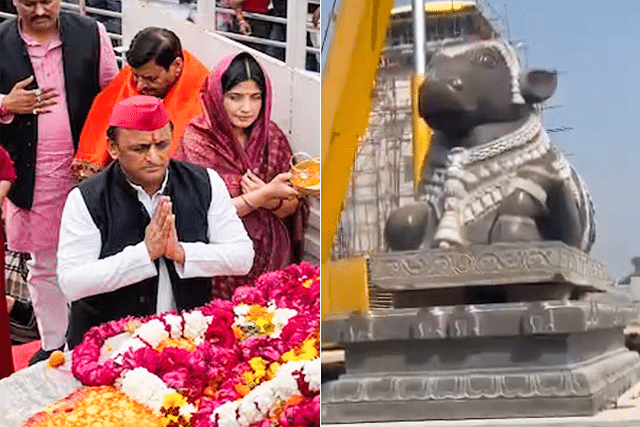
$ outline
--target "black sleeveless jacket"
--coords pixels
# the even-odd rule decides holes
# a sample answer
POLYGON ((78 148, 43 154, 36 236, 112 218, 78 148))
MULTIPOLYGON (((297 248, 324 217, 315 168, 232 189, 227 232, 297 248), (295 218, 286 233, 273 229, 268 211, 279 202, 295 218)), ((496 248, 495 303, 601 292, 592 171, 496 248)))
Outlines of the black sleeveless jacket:
MULTIPOLYGON (((93 100, 100 90, 99 79, 100 43, 97 24, 94 20, 76 14, 61 12, 59 20, 67 104, 74 146, 77 149, 80 134, 93 100)), ((28 209, 32 208, 35 179, 38 126, 38 117, 31 114, 19 114, 8 124, 0 124, 0 144, 10 153, 18 176, 8 196, 16 206, 28 209)), ((18 18, 0 23, 0 93, 7 95, 16 83, 34 74, 27 48, 18 31, 18 18)), ((35 81, 26 89, 35 89, 39 84, 35 81)))
MULTIPOLYGON (((150 217, 116 161, 100 173, 79 184, 81 194, 95 224, 100 231, 102 246, 98 258, 102 259, 121 252, 125 247, 137 244, 144 240, 145 229, 150 221, 150 217)), ((155 276, 111 292, 84 298, 72 303, 68 343, 72 347, 80 343, 84 334, 90 327, 127 316, 144 316, 154 314, 156 309, 159 276, 155 276)), ((205 168, 188 163, 171 160, 169 167, 169 177, 164 193, 171 197, 178 236, 181 242, 208 242, 208 226, 207 215, 211 201, 212 193, 209 175, 205 168)), ((178 310, 189 310, 205 304, 211 299, 211 278, 179 279, 173 262, 165 259, 171 281, 173 293, 178 310)))

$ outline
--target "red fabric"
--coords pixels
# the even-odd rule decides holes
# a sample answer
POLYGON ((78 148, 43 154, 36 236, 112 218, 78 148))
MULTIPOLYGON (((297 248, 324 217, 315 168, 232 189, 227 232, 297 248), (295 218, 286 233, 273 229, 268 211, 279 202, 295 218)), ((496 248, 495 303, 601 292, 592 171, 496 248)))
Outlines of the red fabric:
POLYGON ((268 12, 269 0, 244 0, 242 4, 242 9, 243 11, 260 13, 267 14, 268 12))
POLYGON ((13 162, 10 157, 8 152, 4 148, 0 147, 0 181, 10 181, 12 182, 16 180, 16 171, 13 166, 13 162))
POLYGON ((168 112, 164 106, 161 99, 151 96, 138 95, 124 100, 115 105, 109 121, 109 125, 123 128, 136 130, 151 131, 159 129, 165 126, 170 120, 168 112))
MULTIPOLYGON (((206 79, 201 92, 201 101, 204 111, 186 127, 182 140, 175 157, 214 169, 224 181, 231 196, 236 197, 241 194, 241 177, 249 168, 268 184, 276 175, 289 171, 292 151, 288 141, 281 129, 270 120, 272 97, 271 83, 263 68, 266 85, 265 103, 261 113, 254 124, 244 151, 241 144, 233 135, 231 123, 224 109, 221 76, 226 71, 235 56, 231 56, 222 60, 206 79)), ((230 298, 235 288, 239 285, 248 283, 264 272, 281 269, 291 262, 291 240, 287 228, 281 220, 269 210, 257 209, 241 218, 248 233, 254 244, 255 254, 252 269, 246 277, 237 278, 214 278, 214 297, 230 298)))
MULTIPOLYGON (((14 367, 12 353, 10 334, 10 322, 5 299, 0 302, 0 379, 5 377, 14 372, 14 367)), ((16 177, 16 173, 11 159, 8 153, 4 148, 0 147, 0 181, 15 181, 16 177)), ((6 295, 6 287, 4 271, 4 258, 5 260, 4 246, 5 240, 4 229, 0 226, 0 259, 1 263, 0 274, 0 287, 2 287, 3 295, 6 295)))
POLYGON ((13 182, 16 178, 16 173, 14 168, 13 163, 8 152, 4 148, 0 147, 0 181, 8 181, 13 182))
MULTIPOLYGON (((14 372, 14 367, 12 353, 10 334, 10 322, 6 304, 6 298, 0 302, 0 379, 8 376, 14 372)), ((3 294, 6 295, 5 283, 4 266, 5 253, 4 248, 4 230, 0 226, 0 259, 2 262, 2 267, 0 270, 0 285, 3 290, 3 294)))
POLYGON ((16 372, 29 366, 29 362, 31 358, 37 351, 41 349, 41 340, 36 340, 24 344, 12 346, 13 360, 14 367, 16 372))

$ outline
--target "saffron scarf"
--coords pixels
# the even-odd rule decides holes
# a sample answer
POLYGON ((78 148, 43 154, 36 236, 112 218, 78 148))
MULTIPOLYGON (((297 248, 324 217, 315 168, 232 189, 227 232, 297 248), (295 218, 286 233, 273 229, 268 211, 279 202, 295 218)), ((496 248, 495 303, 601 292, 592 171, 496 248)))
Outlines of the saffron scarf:
MULTIPOLYGON (((135 85, 134 77, 130 66, 126 66, 119 73, 112 82, 97 95, 93 103, 80 136, 79 145, 72 166, 74 173, 79 177, 83 178, 101 170, 109 164, 111 160, 107 150, 108 146, 106 134, 109 118, 115 105, 122 100, 139 94, 135 85)), ((208 70, 198 59, 187 51, 183 51, 184 55, 184 67, 182 73, 163 100, 165 106, 169 112, 174 128, 171 152, 175 153, 181 137, 188 123, 202 111, 199 99, 199 93, 203 83, 207 76, 208 70)))
MULTIPOLYGON (((187 126, 175 158, 192 162, 215 170, 223 179, 232 198, 241 195, 241 179, 247 170, 251 170, 266 183, 270 182, 275 176, 289 170, 292 151, 286 136, 278 126, 270 120, 272 101, 272 90, 270 81, 264 69, 266 91, 261 112, 252 127, 245 150, 232 132, 232 125, 223 106, 223 95, 221 78, 236 55, 233 55, 222 60, 213 70, 204 83, 200 96, 203 107, 203 112, 187 126)), ((241 218, 248 233, 254 244, 255 256, 252 268, 246 277, 214 277, 214 297, 229 298, 237 286, 249 283, 264 272, 281 269, 292 262, 292 246, 290 228, 272 212, 260 207, 241 218)))

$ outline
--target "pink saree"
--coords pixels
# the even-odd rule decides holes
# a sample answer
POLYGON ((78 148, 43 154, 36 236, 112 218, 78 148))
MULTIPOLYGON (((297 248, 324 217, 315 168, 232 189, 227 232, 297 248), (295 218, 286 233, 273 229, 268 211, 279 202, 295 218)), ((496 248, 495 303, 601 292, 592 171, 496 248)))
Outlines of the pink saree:
MULTIPOLYGON (((271 83, 264 69, 266 87, 265 102, 261 113, 253 126, 245 151, 233 135, 231 123, 224 109, 221 77, 236 55, 232 55, 222 60, 208 76, 201 90, 200 97, 204 111, 187 126, 175 158, 187 161, 214 169, 223 179, 232 198, 241 195, 241 177, 249 168, 265 182, 270 182, 277 174, 289 171, 292 151, 288 141, 281 129, 270 120, 272 97, 271 83)), ((255 254, 253 266, 247 276, 239 277, 215 277, 213 285, 213 297, 229 299, 236 287, 252 282, 256 277, 268 271, 281 269, 292 262, 292 245, 290 231, 283 221, 267 209, 257 209, 241 218, 254 246, 255 254)))

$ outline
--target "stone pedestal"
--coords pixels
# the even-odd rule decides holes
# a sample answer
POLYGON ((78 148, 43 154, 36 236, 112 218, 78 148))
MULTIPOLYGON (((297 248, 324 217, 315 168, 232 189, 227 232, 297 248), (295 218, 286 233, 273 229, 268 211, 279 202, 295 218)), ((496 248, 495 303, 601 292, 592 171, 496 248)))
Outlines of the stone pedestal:
POLYGON ((327 320, 322 325, 323 339, 341 344, 346 354, 345 373, 336 380, 322 383, 322 423, 350 423, 378 421, 591 415, 611 405, 622 392, 640 379, 640 356, 624 347, 623 327, 637 315, 631 303, 607 298, 606 292, 595 294, 589 291, 605 289, 606 269, 583 254, 575 252, 563 245, 551 243, 528 248, 523 245, 501 245, 497 247, 473 247, 466 251, 438 251, 385 254, 371 259, 369 281, 376 299, 383 292, 386 305, 367 314, 327 320), (474 297, 479 292, 485 298, 498 297, 499 302, 446 305, 447 300, 457 302, 474 297), (564 289, 559 300, 538 300, 553 293, 555 288, 564 289), (510 285, 497 274, 482 275, 489 265, 494 273, 499 265, 510 285), (509 291, 512 286, 524 289, 529 285, 537 291, 509 291), (523 297, 527 301, 511 301, 511 297, 523 297), (489 294, 480 290, 495 287, 489 294), (441 267, 432 269, 434 259, 441 267), (413 298, 402 293, 414 291, 413 298), (449 284, 441 287, 433 282, 449 284), (462 265, 456 259, 465 259, 462 265))

